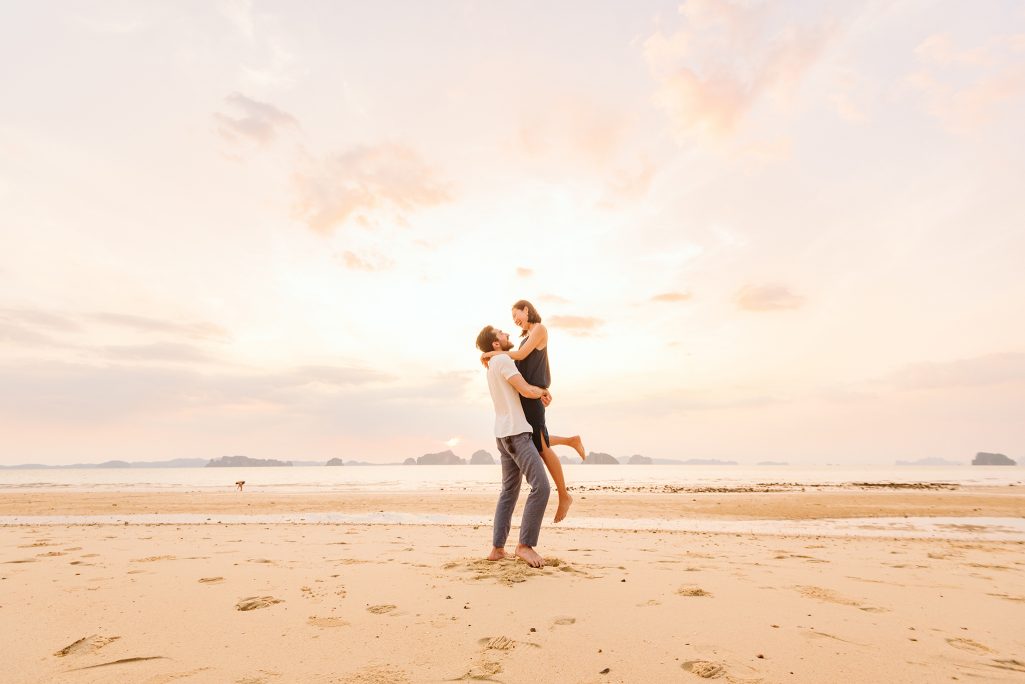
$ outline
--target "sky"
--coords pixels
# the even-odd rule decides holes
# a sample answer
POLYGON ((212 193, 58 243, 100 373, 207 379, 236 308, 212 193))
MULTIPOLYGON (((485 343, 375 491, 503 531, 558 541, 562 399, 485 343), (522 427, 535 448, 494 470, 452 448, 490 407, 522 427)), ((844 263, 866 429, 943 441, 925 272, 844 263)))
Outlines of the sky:
POLYGON ((586 449, 624 456, 869 464, 933 457, 967 462, 978 450, 1025 458, 1025 7, 1017 1, 893 1, 479 2, 0 2, 0 464, 213 458, 236 453, 258 458, 392 462, 450 448, 464 458, 481 448, 494 452, 492 407, 474 339, 487 323, 515 333, 509 307, 524 297, 535 304, 550 332, 552 435, 582 435, 586 449))

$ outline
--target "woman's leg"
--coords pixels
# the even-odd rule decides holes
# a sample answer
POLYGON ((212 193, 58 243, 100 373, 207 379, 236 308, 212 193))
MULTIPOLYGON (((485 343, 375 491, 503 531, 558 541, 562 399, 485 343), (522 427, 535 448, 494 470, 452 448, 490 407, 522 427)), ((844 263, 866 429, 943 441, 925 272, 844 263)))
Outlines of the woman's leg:
POLYGON ((557 523, 566 517, 573 500, 566 487, 562 466, 557 455, 546 442, 546 435, 542 430, 541 435, 541 446, 540 455, 555 483, 558 495, 558 507, 553 521, 557 523))
POLYGON ((579 435, 571 437, 550 436, 550 446, 564 445, 575 449, 582 460, 586 460, 586 452, 583 446, 582 441, 579 435))

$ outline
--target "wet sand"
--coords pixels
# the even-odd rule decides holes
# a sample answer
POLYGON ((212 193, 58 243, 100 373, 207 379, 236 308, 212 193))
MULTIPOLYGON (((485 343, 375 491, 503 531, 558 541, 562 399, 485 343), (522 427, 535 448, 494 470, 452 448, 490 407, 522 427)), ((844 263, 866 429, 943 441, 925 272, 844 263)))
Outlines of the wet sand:
MULTIPOLYGON (((1025 517, 1025 487, 957 487, 953 489, 921 489, 898 485, 892 488, 873 486, 820 487, 792 485, 786 490, 770 486, 764 491, 717 491, 639 492, 610 487, 595 491, 571 490, 575 500, 571 515, 575 517, 781 519, 923 516, 1025 517)), ((366 493, 285 493, 250 490, 240 493, 227 487, 224 492, 144 492, 8 491, 0 494, 0 516, 29 515, 168 514, 181 513, 216 514, 258 514, 306 512, 369 513, 380 512, 470 515, 490 515, 495 505, 496 494, 446 491, 366 493)))

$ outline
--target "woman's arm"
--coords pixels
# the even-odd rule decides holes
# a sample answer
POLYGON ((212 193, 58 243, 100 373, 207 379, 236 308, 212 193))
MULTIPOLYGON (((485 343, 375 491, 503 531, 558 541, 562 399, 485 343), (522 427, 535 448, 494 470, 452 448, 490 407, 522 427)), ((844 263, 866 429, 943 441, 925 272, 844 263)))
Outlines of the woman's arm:
POLYGON ((537 324, 532 328, 527 337, 526 341, 521 348, 508 351, 494 351, 485 353, 481 359, 489 359, 494 356, 500 354, 505 354, 515 361, 521 360, 527 357, 533 350, 546 343, 547 337, 547 332, 543 324, 537 324))

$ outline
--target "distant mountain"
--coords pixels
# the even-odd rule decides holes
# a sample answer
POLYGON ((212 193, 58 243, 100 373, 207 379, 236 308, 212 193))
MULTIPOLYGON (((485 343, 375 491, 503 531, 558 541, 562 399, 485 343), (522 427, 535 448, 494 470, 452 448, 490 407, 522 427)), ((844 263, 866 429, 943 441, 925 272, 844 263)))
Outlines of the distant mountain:
POLYGON ((403 461, 403 465, 417 465, 417 460, 411 457, 408 457, 403 461))
POLYGON ((488 452, 484 450, 478 450, 472 454, 469 463, 473 465, 485 464, 490 465, 495 465, 495 458, 488 452))
POLYGON ((631 456, 628 460, 628 464, 636 464, 649 465, 653 463, 653 459, 652 458, 637 454, 631 456))
POLYGON ((978 452, 972 462, 972 465, 1006 465, 1015 466, 1017 462, 1003 454, 996 453, 978 452))
POLYGON ((333 458, 326 462, 325 466, 343 466, 344 464, 343 459, 335 457, 337 458, 333 458))
POLYGON ((895 461, 895 465, 900 466, 953 466, 962 465, 961 463, 940 458, 934 457, 928 457, 912 461, 907 461, 899 460, 895 461))
POLYGON ((609 454, 600 452, 589 452, 584 463, 590 465, 616 465, 620 464, 618 460, 609 454))
POLYGON ((0 469, 85 469, 108 468, 175 468, 202 467, 206 465, 208 459, 196 458, 180 458, 164 461, 143 461, 129 462, 118 460, 109 461, 94 464, 84 463, 65 465, 25 464, 6 466, 0 466, 0 469))
POLYGON ((289 462, 272 459, 258 459, 240 455, 233 456, 224 456, 219 459, 213 459, 208 462, 205 467, 291 467, 293 464, 289 462))
POLYGON ((450 450, 447 450, 443 452, 425 454, 417 459, 417 465, 460 465, 465 464, 465 460, 457 456, 450 450))

